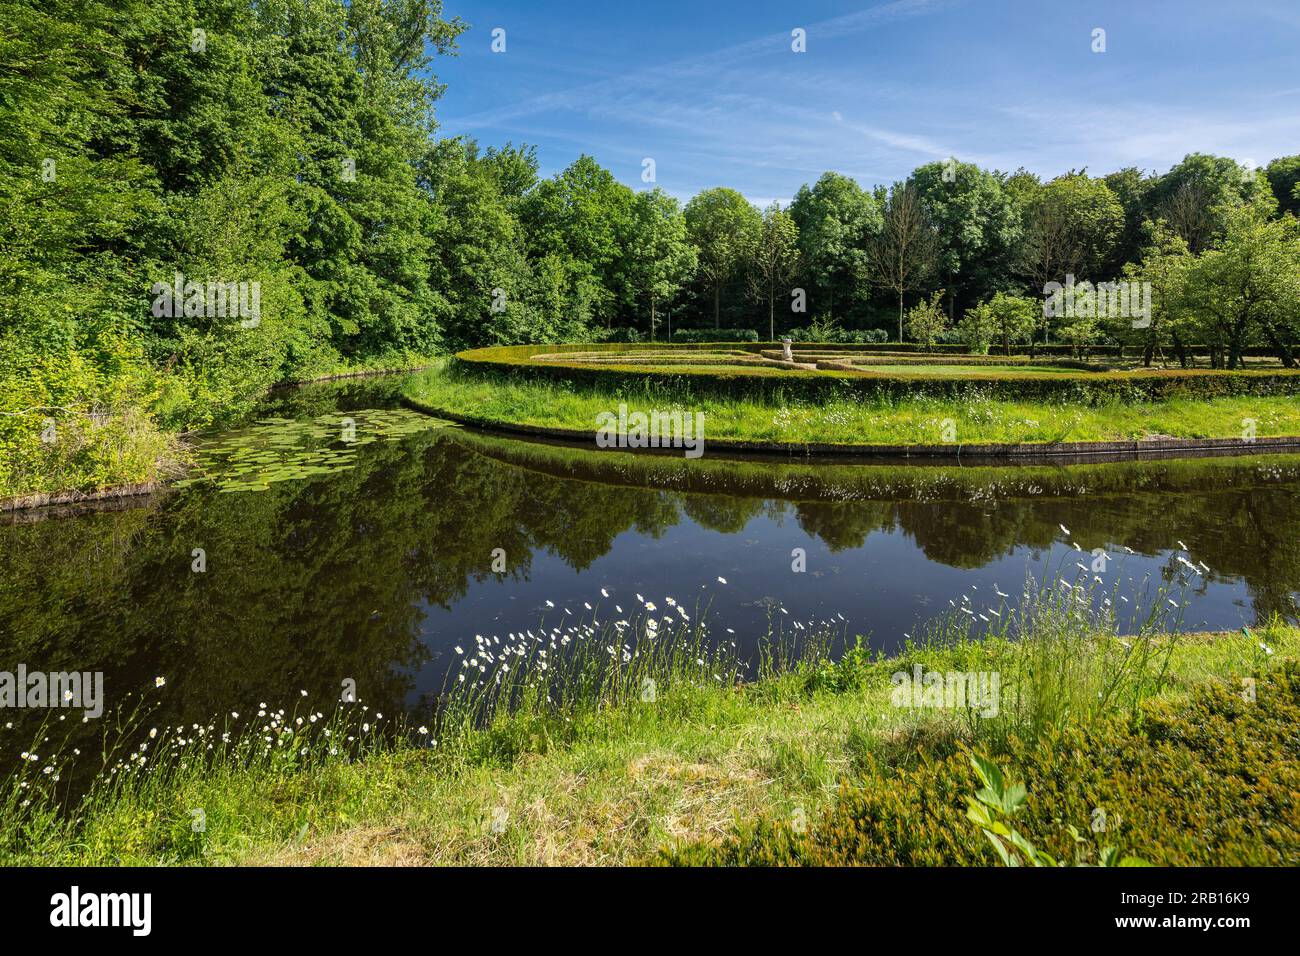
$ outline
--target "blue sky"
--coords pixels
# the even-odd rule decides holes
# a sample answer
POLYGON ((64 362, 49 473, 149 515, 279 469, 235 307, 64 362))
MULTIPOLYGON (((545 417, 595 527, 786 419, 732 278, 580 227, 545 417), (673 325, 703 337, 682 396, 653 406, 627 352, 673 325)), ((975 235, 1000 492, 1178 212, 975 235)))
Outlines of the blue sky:
POLYGON ((789 199, 800 185, 831 169, 852 176, 865 186, 895 181, 920 164, 949 156, 1009 171, 1022 166, 1045 177, 1083 166, 1096 175, 1130 165, 1163 171, 1190 151, 1214 152, 1261 165, 1278 156, 1300 153, 1300 0, 915 0, 801 3, 652 0, 447 2, 446 11, 472 24, 461 40, 459 57, 435 59, 434 71, 449 88, 438 109, 442 135, 471 135, 484 145, 526 142, 537 146, 544 176, 588 152, 632 187, 642 188, 642 159, 654 158, 657 185, 684 200, 708 186, 731 185, 759 205, 789 199), (791 29, 806 30, 807 52, 791 52, 791 29), (505 29, 506 52, 491 52, 493 28, 505 29), (1106 52, 1092 52, 1094 28, 1105 29, 1106 52))

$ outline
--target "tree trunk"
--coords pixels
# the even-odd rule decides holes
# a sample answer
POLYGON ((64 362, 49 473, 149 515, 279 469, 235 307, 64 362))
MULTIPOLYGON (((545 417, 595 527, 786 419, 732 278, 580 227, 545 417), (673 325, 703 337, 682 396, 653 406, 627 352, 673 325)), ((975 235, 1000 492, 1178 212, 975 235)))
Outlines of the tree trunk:
POLYGON ((656 315, 655 302, 653 298, 651 298, 651 315, 650 332, 651 341, 655 341, 656 321, 656 315))
POLYGON ((774 293, 769 289, 769 341, 775 341, 774 324, 774 293))
POLYGON ((899 343, 902 344, 903 340, 903 311, 904 295, 900 290, 898 298, 899 304, 899 343))
POLYGON ((714 305, 715 321, 715 330, 720 328, 720 294, 721 282, 715 285, 714 305))
POLYGON ((1283 338, 1278 333, 1275 327, 1270 322, 1267 326, 1266 334, 1284 367, 1289 369, 1295 368, 1297 363, 1290 349, 1283 338))

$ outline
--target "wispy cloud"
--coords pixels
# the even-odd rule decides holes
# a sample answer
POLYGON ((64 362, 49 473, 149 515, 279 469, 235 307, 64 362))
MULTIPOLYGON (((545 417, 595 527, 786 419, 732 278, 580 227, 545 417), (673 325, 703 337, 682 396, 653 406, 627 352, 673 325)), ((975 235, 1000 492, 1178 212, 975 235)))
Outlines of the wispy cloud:
MULTIPOLYGON (((635 92, 644 96, 652 91, 671 100, 675 85, 688 78, 720 73, 759 56, 789 50, 790 33, 775 33, 719 49, 705 55, 697 55, 631 71, 624 74, 525 99, 517 103, 457 118, 455 127, 467 131, 499 125, 540 113, 589 110, 603 101, 635 92)), ((934 12, 960 4, 965 0, 897 0, 889 3, 811 24, 807 29, 812 43, 856 35, 889 23, 934 12)))
MULTIPOLYGON (((800 185, 831 169, 852 176, 868 187, 902 178, 916 166, 951 156, 1008 172, 1022 166, 1045 177, 1083 166, 1098 174, 1128 165, 1164 170, 1194 149, 1261 163, 1295 151, 1300 138, 1300 111, 1290 108, 1285 90, 1294 89, 1287 27, 1260 53, 1261 38, 1209 0, 1188 0, 1188 14, 1170 22, 1122 0, 1099 0, 1114 43, 1105 57, 1089 52, 1089 25, 1095 18, 1017 0, 994 6, 974 0, 897 0, 805 25, 809 52, 795 56, 788 28, 682 57, 645 56, 623 45, 615 58, 592 57, 593 80, 573 84, 573 74, 539 72, 552 47, 531 43, 529 70, 505 74, 493 63, 492 81, 473 100, 490 107, 458 115, 443 108, 444 132, 539 143, 545 175, 565 165, 580 151, 593 154, 626 182, 640 189, 640 159, 653 156, 662 188, 683 198, 711 185, 733 185, 755 202, 786 201, 800 185), (515 96, 520 84, 535 95, 515 96)), ((610 31, 656 29, 617 10, 589 26, 587 33, 558 38, 566 63, 580 57, 584 46, 599 52, 610 31)), ((660 34, 647 39, 650 50, 672 49, 660 34)), ((728 20, 726 30, 764 16, 728 20)))

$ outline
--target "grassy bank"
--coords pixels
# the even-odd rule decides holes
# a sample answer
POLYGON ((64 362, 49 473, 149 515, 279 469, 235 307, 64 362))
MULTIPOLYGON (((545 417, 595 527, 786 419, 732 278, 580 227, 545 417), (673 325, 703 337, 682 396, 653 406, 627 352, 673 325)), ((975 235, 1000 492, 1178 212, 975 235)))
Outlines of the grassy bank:
MULTIPOLYGON (((187 418, 166 407, 165 389, 154 379, 150 387, 108 395, 81 385, 59 392, 0 388, 0 501, 21 501, 155 485, 178 477, 192 461, 192 454, 183 436, 187 418)), ((316 364, 293 375, 289 385, 411 370, 432 364, 433 356, 393 353, 362 360, 316 364)), ((205 424, 229 422, 250 411, 266 392, 254 389, 236 402, 218 401, 200 415, 205 424)))
POLYGON ((1139 404, 1120 402, 1091 406, 1060 403, 928 398, 866 400, 850 396, 821 401, 765 401, 684 395, 671 387, 647 385, 639 389, 483 376, 443 362, 415 377, 406 394, 424 407, 498 423, 581 430, 595 435, 597 416, 626 403, 631 411, 674 410, 705 413, 705 438, 778 443, 870 444, 938 444, 949 434, 959 444, 1137 440, 1155 436, 1183 438, 1240 438, 1249 419, 1259 437, 1300 435, 1300 404, 1294 397, 1245 397, 1202 400, 1183 399, 1139 404))
MULTIPOLYGON (((310 700, 267 705, 199 727, 163 728, 105 756, 104 784, 64 813, 50 799, 68 755, 34 754, 0 798, 0 858, 6 863, 103 864, 616 864, 675 858, 685 862, 761 861, 740 851, 779 821, 806 821, 813 835, 843 810, 844 793, 896 794, 899 780, 971 750, 1003 763, 1012 774, 1053 752, 1063 736, 1150 725, 1152 708, 1192 708, 1206 692, 1239 698, 1245 678, 1259 679, 1261 708, 1274 706, 1274 677, 1300 652, 1300 632, 1280 624, 1244 633, 1171 637, 1180 601, 1160 592, 1136 634, 1121 638, 1109 596, 1072 585, 1028 589, 1018 603, 986 607, 965 595, 959 612, 928 625, 901 655, 882 660, 859 646, 831 660, 833 624, 801 622, 799 649, 775 634, 754 681, 740 682, 741 668, 723 640, 707 641, 702 623, 672 606, 645 604, 627 623, 540 625, 535 642, 520 635, 468 643, 453 691, 427 726, 383 734, 393 718, 347 704, 329 717, 310 700), (980 716, 973 707, 899 705, 894 674, 930 671, 1001 674, 1000 706, 980 716)), ((1295 792, 1278 794, 1274 762, 1296 763, 1294 733, 1269 749, 1223 746, 1237 778, 1260 782, 1229 802, 1216 790, 1218 829, 1181 833, 1157 822, 1190 819, 1201 798, 1195 790, 1160 790, 1135 743, 1127 749, 1130 792, 1109 793, 1105 804, 1151 801, 1141 824, 1100 834, 1079 852, 1096 855, 1104 839, 1151 859, 1184 862, 1269 861, 1295 847, 1295 792), (1231 828, 1234 818, 1259 824, 1244 836, 1231 828), (1219 831, 1241 837, 1228 846, 1219 831)), ((900 804, 873 819, 912 842, 911 861, 989 863, 959 812, 976 779, 966 772, 948 771, 943 807, 900 804)), ((1085 809, 1095 794, 1070 791, 1070 823, 1089 833, 1085 809)), ((1196 756, 1164 741, 1185 768, 1196 756)), ((1201 737, 1223 725, 1203 721, 1201 737)))

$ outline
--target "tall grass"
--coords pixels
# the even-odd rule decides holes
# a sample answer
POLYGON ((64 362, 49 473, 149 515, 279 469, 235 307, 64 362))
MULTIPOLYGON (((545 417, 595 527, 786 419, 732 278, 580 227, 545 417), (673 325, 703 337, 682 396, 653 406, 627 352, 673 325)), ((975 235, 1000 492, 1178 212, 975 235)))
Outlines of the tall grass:
MULTIPOLYGON (((138 696, 121 712, 106 712, 100 753, 78 754, 60 744, 55 723, 43 727, 19 766, 0 786, 0 860, 27 862, 70 858, 202 861, 208 844, 197 811, 204 811, 236 840, 278 794, 332 793, 330 809, 306 803, 293 809, 294 827, 338 827, 340 803, 359 816, 391 808, 381 792, 357 787, 358 774, 343 771, 376 765, 383 784, 396 787, 412 773, 452 778, 478 767, 510 767, 524 754, 541 756, 552 749, 634 738, 639 729, 707 725, 722 702, 737 694, 784 709, 789 689, 861 696, 866 723, 851 731, 876 735, 937 716, 987 753, 1003 752, 1010 737, 1036 738, 1058 728, 1137 711, 1142 699, 1164 692, 1188 665, 1174 666, 1188 590, 1202 570, 1180 555, 1166 580, 1123 586, 1122 565, 1105 574, 1110 587, 1080 562, 1073 571, 1027 580, 1019 596, 971 590, 954 601, 952 611, 925 624, 899 655, 885 661, 860 642, 832 662, 847 633, 843 620, 791 623, 783 610, 773 611, 758 651, 747 659, 731 637, 713 636, 705 609, 644 601, 630 614, 593 607, 583 619, 557 608, 558 621, 541 621, 535 629, 466 641, 425 723, 376 712, 364 701, 323 705, 300 694, 288 703, 232 711, 199 725, 150 726, 151 709, 162 687, 138 696), (997 714, 983 717, 973 708, 954 714, 908 717, 889 707, 889 672, 915 664, 934 669, 997 671, 1002 681, 997 714), (93 765, 93 781, 79 797, 66 784, 84 761, 93 765)), ((1210 668, 1254 667, 1271 651, 1249 635, 1210 668)), ((798 761, 826 761, 815 747, 798 761)))
POLYGON ((45 723, 16 770, 0 787, 0 859, 36 859, 47 848, 66 845, 89 819, 148 808, 151 821, 164 808, 167 852, 181 859, 200 859, 204 842, 196 808, 183 806, 181 797, 196 780, 215 773, 245 777, 272 791, 298 774, 328 774, 333 765, 363 761, 378 752, 411 756, 433 773, 452 775, 471 765, 507 764, 521 754, 601 736, 643 718, 658 720, 684 695, 734 689, 753 678, 770 678, 825 657, 843 625, 801 623, 797 634, 774 625, 753 662, 740 654, 735 640, 714 640, 704 608, 689 612, 670 598, 665 608, 645 600, 635 613, 600 620, 598 608, 576 620, 564 610, 560 622, 502 636, 481 637, 457 649, 460 665, 451 671, 425 722, 375 711, 363 700, 320 705, 303 694, 281 707, 262 702, 254 709, 234 710, 201 724, 158 726, 149 722, 160 688, 134 697, 119 710, 105 710, 101 753, 89 754, 61 745, 45 723), (68 787, 71 769, 93 763, 90 786, 79 792, 68 787))
MULTIPOLYGON (((973 741, 1001 751, 1012 735, 1029 740, 1070 725, 1090 724, 1117 714, 1138 715, 1142 701, 1168 690, 1172 681, 1171 667, 1183 632, 1188 593, 1204 570, 1177 554, 1171 574, 1161 580, 1124 578, 1122 558, 1102 576, 1081 562, 1040 578, 1029 576, 1017 597, 996 589, 991 599, 980 600, 975 588, 963 594, 950 612, 925 623, 902 656, 902 663, 943 661, 949 667, 967 665, 996 673, 1001 681, 997 714, 985 716, 977 706, 966 706, 960 714, 973 741)), ((1258 665, 1270 651, 1248 635, 1239 650, 1258 665)))

